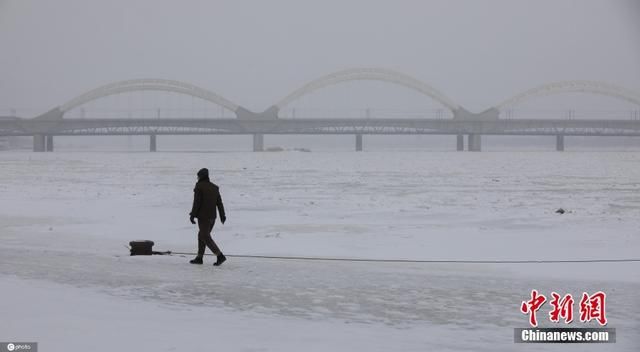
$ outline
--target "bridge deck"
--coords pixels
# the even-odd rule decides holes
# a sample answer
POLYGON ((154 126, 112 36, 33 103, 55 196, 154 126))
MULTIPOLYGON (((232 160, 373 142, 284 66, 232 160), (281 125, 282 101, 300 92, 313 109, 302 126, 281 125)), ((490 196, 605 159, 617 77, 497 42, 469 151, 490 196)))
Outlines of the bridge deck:
POLYGON ((220 134, 389 134, 393 135, 410 134, 447 134, 452 135, 467 134, 502 135, 569 135, 592 136, 640 136, 640 120, 566 120, 532 119, 468 120, 438 119, 279 119, 266 120, 212 119, 164 118, 160 119, 70 119, 50 120, 16 119, 0 120, 0 136, 29 136, 38 134, 66 136, 75 135, 193 135, 220 134))

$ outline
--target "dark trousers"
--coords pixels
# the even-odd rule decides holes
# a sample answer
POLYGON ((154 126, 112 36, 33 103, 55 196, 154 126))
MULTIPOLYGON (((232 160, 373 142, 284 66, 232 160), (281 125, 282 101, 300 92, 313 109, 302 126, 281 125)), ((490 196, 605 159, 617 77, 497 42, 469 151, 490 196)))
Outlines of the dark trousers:
POLYGON ((197 221, 199 230, 198 235, 198 250, 197 257, 203 257, 205 251, 205 247, 207 247, 218 257, 221 253, 219 248, 213 240, 211 236, 211 232, 215 223, 215 219, 198 219, 197 221))

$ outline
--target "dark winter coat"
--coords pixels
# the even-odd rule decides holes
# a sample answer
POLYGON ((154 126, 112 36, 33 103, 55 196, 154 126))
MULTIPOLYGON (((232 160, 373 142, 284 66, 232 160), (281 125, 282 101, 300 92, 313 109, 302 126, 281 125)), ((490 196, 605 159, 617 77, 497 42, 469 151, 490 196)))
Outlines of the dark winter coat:
POLYGON ((201 180, 196 183, 194 190, 194 197, 192 209, 190 215, 199 219, 216 219, 216 208, 217 208, 221 218, 224 219, 226 218, 225 212, 218 186, 212 183, 208 180, 201 180))

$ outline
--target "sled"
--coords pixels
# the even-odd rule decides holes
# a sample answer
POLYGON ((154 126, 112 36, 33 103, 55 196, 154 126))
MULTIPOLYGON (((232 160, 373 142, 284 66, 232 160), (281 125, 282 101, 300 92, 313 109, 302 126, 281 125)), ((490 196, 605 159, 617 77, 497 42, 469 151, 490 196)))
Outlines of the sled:
POLYGON ((154 244, 154 242, 149 240, 137 240, 129 242, 130 250, 130 254, 131 256, 142 255, 154 255, 153 250, 152 248, 154 244))

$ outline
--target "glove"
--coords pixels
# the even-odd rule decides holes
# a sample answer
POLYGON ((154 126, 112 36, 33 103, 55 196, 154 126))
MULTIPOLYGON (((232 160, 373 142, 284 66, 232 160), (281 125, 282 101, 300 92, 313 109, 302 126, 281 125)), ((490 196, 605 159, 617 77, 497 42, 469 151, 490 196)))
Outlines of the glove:
POLYGON ((194 219, 196 218, 192 215, 190 215, 190 221, 192 224, 196 224, 196 221, 194 219))
POLYGON ((224 224, 226 220, 226 216, 221 216, 221 220, 222 224, 224 224))

